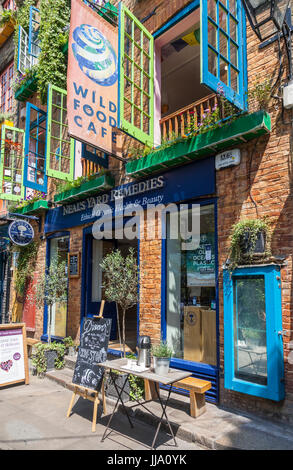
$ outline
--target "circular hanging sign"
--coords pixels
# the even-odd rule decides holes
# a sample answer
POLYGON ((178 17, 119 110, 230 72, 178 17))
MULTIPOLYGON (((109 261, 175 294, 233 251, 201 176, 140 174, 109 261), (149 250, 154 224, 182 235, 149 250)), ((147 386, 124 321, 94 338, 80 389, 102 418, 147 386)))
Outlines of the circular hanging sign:
POLYGON ((10 239, 14 244, 22 246, 28 245, 34 238, 34 232, 33 228, 30 223, 24 220, 15 220, 9 225, 8 230, 8 234, 10 239))

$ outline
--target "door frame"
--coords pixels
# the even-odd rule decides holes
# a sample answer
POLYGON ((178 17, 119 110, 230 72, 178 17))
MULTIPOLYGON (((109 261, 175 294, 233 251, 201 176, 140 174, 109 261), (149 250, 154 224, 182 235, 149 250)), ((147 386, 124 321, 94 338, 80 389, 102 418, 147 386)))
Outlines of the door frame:
MULTIPOLYGON (((204 199, 194 199, 183 202, 186 204, 200 204, 201 206, 213 204, 214 208, 215 245, 215 281, 216 303, 216 321, 217 343, 217 366, 175 358, 171 358, 170 366, 182 370, 186 370, 195 374, 197 378, 202 378, 211 382, 212 383, 212 387, 206 394, 207 401, 215 403, 219 402, 219 372, 220 364, 219 341, 220 340, 219 333, 219 276, 218 253, 218 244, 217 201, 217 197, 204 199)), ((167 248, 166 239, 162 239, 161 270, 162 273, 161 278, 161 330, 163 339, 166 340, 166 330, 167 326, 166 322, 167 294, 167 248)), ((181 393, 186 395, 190 393, 183 389, 177 389, 181 393)), ((178 205, 183 203, 181 200, 178 205)))
MULTIPOLYGON (((81 294, 80 317, 80 336, 81 334, 84 320, 86 312, 86 304, 87 300, 86 291, 87 269, 87 255, 86 257, 87 249, 87 238, 92 232, 93 223, 83 229, 82 242, 82 250, 81 273, 81 294)), ((137 242, 137 255, 138 269, 140 265, 140 241, 138 237, 137 242)), ((108 347, 108 351, 113 355, 121 357, 120 351, 109 348, 108 347)), ((137 307, 137 339, 139 335, 139 301, 137 307)), ((119 240, 113 239, 114 248, 118 248, 119 240)), ((138 282, 138 295, 140 285, 138 282)), ((127 217, 124 217, 124 220, 127 221, 127 217)))

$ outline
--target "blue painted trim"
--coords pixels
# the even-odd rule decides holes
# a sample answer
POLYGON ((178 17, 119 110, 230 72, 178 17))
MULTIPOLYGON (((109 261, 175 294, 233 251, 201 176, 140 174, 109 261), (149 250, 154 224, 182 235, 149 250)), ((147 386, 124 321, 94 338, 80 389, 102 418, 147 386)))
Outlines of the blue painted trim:
MULTIPOLYGON (((26 105, 25 143, 24 156, 24 164, 23 183, 26 188, 29 188, 46 193, 47 191, 46 159, 46 149, 44 156, 44 168, 43 173, 44 183, 41 185, 36 182, 28 181, 28 157, 30 150, 30 134, 32 129, 39 128, 40 124, 46 120, 46 130, 47 128, 47 113, 31 103, 27 102, 26 105), (31 123, 31 110, 35 110, 37 113, 37 119, 31 123)), ((36 162, 36 166, 34 173, 36 177, 37 171, 38 147, 39 141, 38 136, 35 143, 36 147, 35 152, 36 162)), ((47 137, 47 133, 45 130, 45 140, 47 137)), ((45 142, 45 148, 46 146, 46 140, 45 142)))
POLYGON ((198 8, 200 4, 200 0, 193 0, 193 1, 179 12, 164 25, 163 26, 153 33, 154 38, 156 39, 157 38, 179 22, 185 17, 191 13, 196 9, 198 8))
POLYGON ((18 42, 17 59, 17 69, 21 74, 20 67, 20 43, 21 31, 21 27, 19 24, 18 31, 18 42))
MULTIPOLYGON (((60 232, 56 232, 47 237, 46 238, 46 260, 45 269, 47 269, 50 265, 50 254, 51 250, 50 243, 51 239, 57 238, 59 237, 68 236, 69 238, 69 251, 70 249, 70 232, 68 231, 64 231, 60 232)), ((48 322, 48 307, 46 303, 44 304, 43 321, 43 335, 41 336, 41 340, 47 342, 48 340, 47 330, 48 322)), ((62 339, 61 337, 53 336, 51 338, 52 340, 61 341, 62 339)), ((68 301, 67 304, 67 310, 66 327, 66 331, 67 333, 68 313, 68 301)))
POLYGON ((92 162, 104 167, 104 168, 108 168, 108 163, 109 157, 107 153, 103 153, 103 155, 105 156, 101 157, 97 155, 93 152, 90 152, 90 151, 86 149, 86 144, 84 143, 82 143, 82 150, 81 154, 82 158, 84 158, 92 162))
POLYGON ((34 57, 38 57, 33 54, 32 53, 33 39, 33 22, 37 24, 41 24, 34 20, 33 19, 33 11, 38 12, 39 12, 39 9, 31 5, 30 7, 29 20, 29 35, 28 49, 28 53, 34 57))
POLYGON ((282 315, 281 292, 280 267, 275 265, 269 265, 267 266, 254 266, 236 269, 231 275, 227 270, 224 270, 223 277, 224 303, 224 382, 225 388, 247 394, 277 401, 283 400, 285 396, 284 379, 283 343, 282 336, 277 333, 282 330, 282 315), (265 288, 266 324, 267 354, 267 385, 258 384, 243 380, 235 377, 234 333, 234 301, 233 280, 240 276, 264 276, 265 288))
MULTIPOLYGON (((213 197, 205 200, 197 199, 188 200, 183 202, 186 203, 200 204, 202 206, 213 204, 214 208, 215 243, 215 262, 216 282, 215 286, 216 292, 216 318, 217 340, 217 366, 201 363, 194 362, 182 359, 174 358, 171 359, 170 366, 176 368, 189 371, 195 374, 196 377, 211 381, 212 383, 212 389, 206 393, 206 400, 215 403, 219 402, 219 366, 220 362, 219 339, 219 297, 218 274, 218 255, 217 216, 217 197, 213 197)), ((166 307, 167 303, 166 299, 167 293, 166 271, 167 253, 167 248, 166 239, 162 239, 161 264, 161 332, 163 340, 166 340, 167 335, 166 312, 166 307)), ((186 390, 178 390, 180 393, 187 394, 186 390)))
POLYGON ((121 104, 120 106, 121 98, 120 88, 121 72, 121 66, 120 68, 121 60, 121 52, 120 37, 122 30, 122 25, 121 21, 122 13, 122 2, 119 2, 118 19, 118 90, 117 111, 117 128, 121 130, 121 104))
MULTIPOLYGON (((220 80, 220 57, 224 62, 224 56, 220 54, 220 27, 218 21, 212 21, 217 28, 217 49, 211 46, 208 46, 208 0, 201 0, 200 8, 201 20, 201 39, 200 43, 201 65, 201 83, 207 86, 215 92, 217 92, 218 86, 221 85, 223 89, 225 96, 229 101, 242 110, 246 109, 246 103, 247 99, 245 85, 245 77, 247 73, 246 52, 243 51, 246 49, 246 34, 243 36, 244 27, 243 8, 241 0, 236 0, 237 15, 238 23, 237 28, 238 60, 237 67, 233 66, 232 65, 230 53, 230 41, 233 42, 230 38, 230 23, 228 20, 228 26, 227 31, 225 34, 228 41, 228 56, 225 61, 227 63, 229 72, 232 68, 238 71, 238 92, 236 93, 229 84, 226 84, 220 80), (217 76, 214 76, 208 69, 209 50, 213 50, 217 56, 218 66, 217 76)), ((219 19, 219 4, 217 1, 217 16, 219 19)))

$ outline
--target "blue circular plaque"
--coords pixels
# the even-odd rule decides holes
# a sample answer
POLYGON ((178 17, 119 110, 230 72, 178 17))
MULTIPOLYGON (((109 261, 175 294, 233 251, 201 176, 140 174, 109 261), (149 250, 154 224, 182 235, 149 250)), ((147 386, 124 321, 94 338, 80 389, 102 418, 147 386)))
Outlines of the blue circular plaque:
POLYGON ((33 228, 30 223, 24 220, 15 220, 9 225, 8 230, 8 234, 10 239, 14 244, 22 246, 29 245, 27 244, 31 243, 34 238, 34 232, 33 228))

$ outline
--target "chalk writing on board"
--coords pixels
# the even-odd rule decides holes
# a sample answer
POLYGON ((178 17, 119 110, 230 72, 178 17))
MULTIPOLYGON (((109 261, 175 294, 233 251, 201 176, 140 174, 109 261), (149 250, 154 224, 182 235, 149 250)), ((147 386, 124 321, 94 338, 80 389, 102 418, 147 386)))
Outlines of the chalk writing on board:
POLYGON ((81 337, 80 345, 72 382, 87 388, 100 391, 104 372, 104 369, 96 364, 106 360, 111 327, 111 319, 99 318, 95 319, 91 318, 87 318, 84 322, 81 337))

